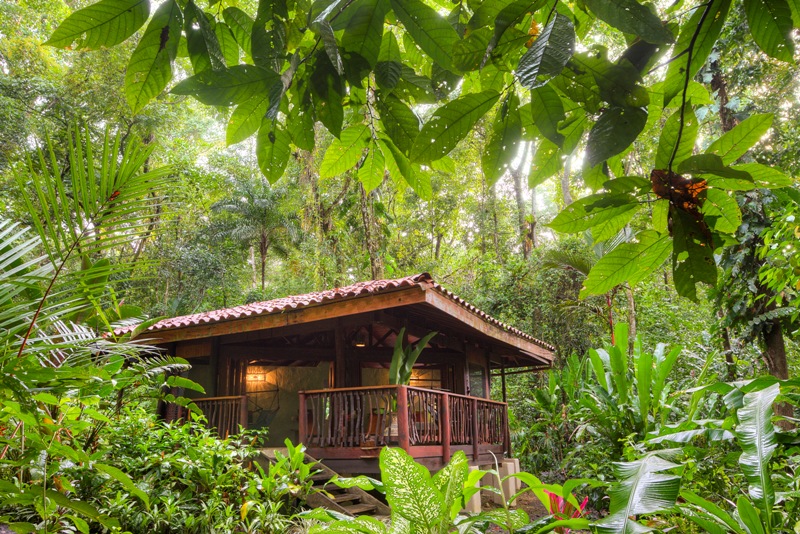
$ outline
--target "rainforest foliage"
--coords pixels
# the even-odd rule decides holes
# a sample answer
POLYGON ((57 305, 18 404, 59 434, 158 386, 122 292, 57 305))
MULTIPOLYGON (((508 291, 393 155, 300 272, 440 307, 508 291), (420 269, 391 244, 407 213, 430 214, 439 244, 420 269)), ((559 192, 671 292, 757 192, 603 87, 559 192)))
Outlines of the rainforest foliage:
POLYGON ((383 493, 392 508, 392 532, 508 531, 685 532, 799 532, 798 348, 800 115, 796 56, 800 10, 797 0, 707 0, 643 3, 636 0, 99 0, 23 0, 0 4, 0 340, 0 523, 22 532, 281 532, 286 531, 387 532, 386 525, 302 510, 314 470, 295 446, 272 467, 257 463, 259 433, 217 440, 189 400, 171 396, 171 387, 203 389, 180 376, 189 362, 155 355, 114 335, 115 328, 171 316, 422 271, 496 317, 557 346, 557 358, 550 372, 507 376, 512 438, 523 468, 524 493, 501 495, 499 508, 469 517, 458 513, 483 472, 470 472, 460 454, 434 476, 397 450, 381 453, 382 479, 343 479, 335 482, 383 493), (151 416, 163 402, 178 403, 194 416, 188 425, 166 425, 151 416), (516 506, 532 495, 541 513, 516 506))

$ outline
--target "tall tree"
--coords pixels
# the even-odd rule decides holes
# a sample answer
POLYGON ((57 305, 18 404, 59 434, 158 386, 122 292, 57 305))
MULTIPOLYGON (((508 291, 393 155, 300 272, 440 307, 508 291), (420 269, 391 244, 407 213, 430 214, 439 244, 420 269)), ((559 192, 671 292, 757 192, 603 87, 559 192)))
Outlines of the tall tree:
POLYGON ((298 236, 299 222, 297 215, 291 211, 291 204, 287 187, 271 187, 263 178, 253 180, 237 180, 232 184, 232 191, 229 197, 214 204, 211 209, 229 216, 223 225, 221 233, 247 246, 252 246, 257 249, 259 258, 261 291, 266 288, 266 265, 270 251, 284 255, 298 236))

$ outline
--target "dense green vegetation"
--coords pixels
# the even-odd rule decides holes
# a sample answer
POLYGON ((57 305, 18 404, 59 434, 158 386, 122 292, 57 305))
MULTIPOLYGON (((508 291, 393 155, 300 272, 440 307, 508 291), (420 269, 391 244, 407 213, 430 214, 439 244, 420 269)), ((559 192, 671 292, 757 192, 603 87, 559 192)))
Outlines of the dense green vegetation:
POLYGON ((217 440, 197 421, 170 427, 152 417, 158 402, 192 403, 166 393, 170 387, 198 388, 173 373, 186 370, 187 361, 154 355, 112 335, 116 326, 379 278, 425 272, 488 312, 558 347, 552 371, 508 377, 514 447, 526 471, 519 478, 552 515, 537 519, 509 506, 521 496, 505 494, 506 507, 470 517, 457 514, 475 479, 459 454, 434 477, 398 451, 384 450, 382 480, 339 480, 385 493, 392 510, 392 532, 592 530, 596 532, 800 532, 797 328, 800 145, 795 51, 800 10, 796 0, 722 0, 644 4, 631 0, 334 0, 90 1, 28 0, 0 4, 0 327, 0 522, 22 532, 282 532, 288 529, 384 533, 386 525, 301 512, 314 467, 303 463, 300 448, 269 468, 255 463, 259 434, 217 440))

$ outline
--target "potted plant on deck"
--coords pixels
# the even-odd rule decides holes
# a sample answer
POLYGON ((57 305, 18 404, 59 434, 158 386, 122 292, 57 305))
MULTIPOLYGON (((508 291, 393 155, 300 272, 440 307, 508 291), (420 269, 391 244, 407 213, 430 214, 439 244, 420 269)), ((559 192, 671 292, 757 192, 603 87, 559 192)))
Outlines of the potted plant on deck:
MULTIPOLYGON (((389 370, 389 379, 390 385, 409 385, 412 375, 412 370, 422 351, 431 339, 439 333, 437 332, 430 332, 418 340, 415 344, 407 343, 405 328, 401 328, 396 339, 392 358, 389 370)), ((397 427, 397 413, 396 398, 392 402, 391 411, 388 418, 389 432, 389 438, 398 436, 397 427)))

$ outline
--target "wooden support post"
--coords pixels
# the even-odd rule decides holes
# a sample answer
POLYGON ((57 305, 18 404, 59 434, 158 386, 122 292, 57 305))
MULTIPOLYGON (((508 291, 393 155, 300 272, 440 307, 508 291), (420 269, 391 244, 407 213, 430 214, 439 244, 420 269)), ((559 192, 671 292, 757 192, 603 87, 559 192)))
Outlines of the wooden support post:
POLYGON ((335 351, 334 374, 334 388, 342 388, 346 387, 346 363, 345 344, 344 333, 341 326, 337 323, 334 331, 335 351))
POLYGON ((501 368, 501 372, 502 394, 502 401, 507 404, 507 398, 506 379, 505 368, 504 364, 501 368))
POLYGON ((299 408, 298 431, 298 442, 304 444, 308 435, 307 422, 308 416, 307 418, 306 397, 305 392, 301 391, 298 393, 299 397, 299 408))
POLYGON ((479 432, 478 409, 478 398, 471 398, 472 424, 473 459, 478 464, 480 455, 479 446, 479 432))
POLYGON ((510 431, 509 427, 508 414, 508 407, 506 404, 503 414, 504 436, 504 449, 507 458, 512 458, 513 456, 511 448, 510 431))
POLYGON ((449 462, 451 455, 451 451, 450 447, 451 441, 450 401, 450 396, 448 393, 444 393, 441 398, 442 406, 440 422, 441 426, 442 451, 443 461, 445 463, 449 462))
POLYGON ((397 411, 398 443, 399 447, 408 452, 410 447, 410 438, 408 400, 408 393, 407 386, 402 386, 397 386, 397 411))
POLYGON ((241 396, 240 400, 240 404, 239 423, 243 429, 248 429, 248 405, 247 394, 241 396))

